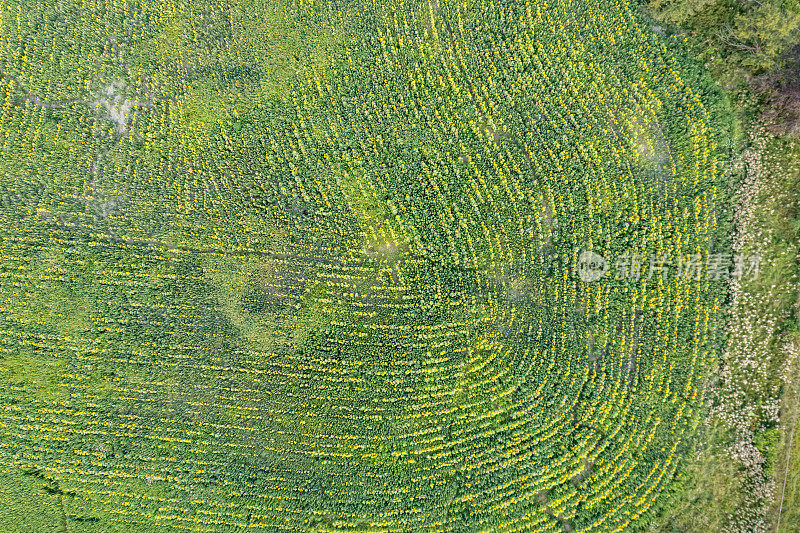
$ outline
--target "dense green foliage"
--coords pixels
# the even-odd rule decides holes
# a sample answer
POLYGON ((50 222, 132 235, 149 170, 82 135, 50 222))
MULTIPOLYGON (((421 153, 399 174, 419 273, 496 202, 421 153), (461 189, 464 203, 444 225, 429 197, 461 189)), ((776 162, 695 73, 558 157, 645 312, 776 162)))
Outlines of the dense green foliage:
POLYGON ((795 0, 769 0, 765 1, 743 0, 651 0, 647 6, 653 14, 662 21, 677 25, 689 31, 698 44, 703 56, 715 73, 724 83, 733 84, 762 75, 776 73, 798 54, 800 43, 800 4, 795 0))

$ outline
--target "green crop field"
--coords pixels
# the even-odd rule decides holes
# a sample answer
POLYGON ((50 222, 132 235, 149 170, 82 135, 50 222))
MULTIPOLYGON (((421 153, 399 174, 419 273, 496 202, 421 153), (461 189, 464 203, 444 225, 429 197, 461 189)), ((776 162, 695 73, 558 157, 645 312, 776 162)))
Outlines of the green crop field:
POLYGON ((612 532, 644 529, 664 504, 676 474, 691 453, 708 383, 719 354, 726 281, 678 268, 679 258, 696 256, 701 266, 729 244, 726 132, 718 96, 682 52, 683 41, 655 31, 626 0, 235 0, 228 2, 155 0, 0 0, 0 524, 9 532, 213 531, 414 532, 612 532), (646 258, 636 279, 617 275, 615 257, 666 257, 672 269, 654 273, 646 258), (586 249, 610 260, 609 274, 591 283, 579 278, 578 260, 586 249))

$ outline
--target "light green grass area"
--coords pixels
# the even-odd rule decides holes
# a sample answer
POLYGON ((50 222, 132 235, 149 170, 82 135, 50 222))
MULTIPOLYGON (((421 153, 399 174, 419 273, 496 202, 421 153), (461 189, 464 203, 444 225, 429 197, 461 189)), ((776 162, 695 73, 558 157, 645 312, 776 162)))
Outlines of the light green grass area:
MULTIPOLYGON (((773 453, 776 490, 776 497, 777 511, 772 506, 772 515, 779 533, 790 533, 800 521, 800 432, 798 428, 800 417, 799 401, 800 395, 800 375, 797 370, 798 365, 795 360, 794 370, 790 372, 789 377, 793 386, 787 387, 784 397, 784 409, 782 413, 782 427, 783 433, 773 453), (778 523, 778 513, 781 519, 778 523)), ((800 339, 795 334, 795 347, 800 339)))

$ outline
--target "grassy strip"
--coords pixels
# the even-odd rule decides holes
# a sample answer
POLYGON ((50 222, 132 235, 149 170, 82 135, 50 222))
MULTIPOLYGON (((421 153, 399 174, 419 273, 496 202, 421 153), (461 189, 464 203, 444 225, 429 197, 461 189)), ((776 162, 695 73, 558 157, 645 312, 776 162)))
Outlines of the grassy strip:
POLYGON ((800 371, 798 357, 798 263, 800 219, 797 207, 800 203, 800 172, 796 165, 800 151, 800 142, 759 132, 738 163, 746 176, 738 195, 737 232, 733 245, 745 257, 758 251, 764 258, 757 279, 732 284, 730 318, 725 352, 721 360, 718 380, 711 384, 707 422, 698 444, 696 459, 688 464, 660 518, 651 524, 651 531, 775 531, 783 497, 780 531, 795 531, 800 511, 800 442, 795 431, 787 467, 787 452, 791 433, 797 422, 797 400, 800 389, 800 371))
MULTIPOLYGON (((778 533, 790 533, 796 530, 797 526, 800 522, 800 431, 798 431, 798 422, 800 418, 800 359, 795 358, 793 368, 790 374, 790 382, 785 391, 781 425, 784 429, 783 437, 778 445, 775 453, 776 457, 776 475, 777 497, 772 510, 772 520, 775 524, 774 530, 778 533)), ((794 350, 800 350, 800 335, 794 334, 794 350)))

